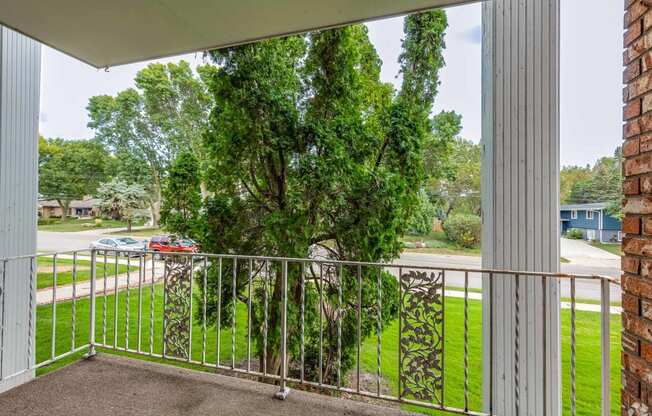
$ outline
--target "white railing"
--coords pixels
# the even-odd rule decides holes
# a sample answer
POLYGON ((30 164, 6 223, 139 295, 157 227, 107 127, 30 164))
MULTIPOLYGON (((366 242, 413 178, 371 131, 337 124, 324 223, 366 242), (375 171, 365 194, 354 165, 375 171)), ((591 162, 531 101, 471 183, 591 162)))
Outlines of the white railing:
POLYGON ((291 386, 308 386, 314 390, 346 393, 466 415, 493 415, 493 402, 486 410, 471 404, 470 395, 482 394, 470 387, 471 377, 480 378, 481 374, 471 374, 470 360, 482 359, 469 351, 482 339, 472 339, 470 303, 476 301, 470 280, 484 278, 492 295, 496 278, 514 280, 514 404, 517 415, 520 405, 521 301, 519 286, 527 279, 537 279, 545 292, 551 278, 570 282, 570 371, 569 401, 571 414, 576 414, 576 338, 577 282, 596 282, 600 285, 601 353, 601 387, 602 415, 610 414, 610 288, 619 282, 607 277, 504 270, 476 269, 259 256, 108 251, 91 250, 0 259, 2 319, 0 323, 0 367, 7 337, 4 312, 8 263, 28 260, 31 285, 45 279, 38 291, 33 290, 29 300, 30 318, 36 310, 36 323, 29 322, 28 356, 36 355, 25 371, 37 369, 86 350, 91 356, 99 349, 186 362, 231 373, 245 374, 279 385, 278 397, 285 398, 291 386), (384 336, 396 338, 396 367, 387 369, 384 336), (447 350, 447 327, 462 336, 462 348, 456 352, 447 350), (362 360, 363 347, 375 354, 373 365, 362 360), (461 312, 461 321, 446 320, 446 310, 461 312), (382 384, 386 376, 398 386, 389 392, 382 384), (463 282, 457 289, 451 287, 450 279, 463 282), (462 392, 451 398, 445 393, 454 390, 462 392), (371 375, 362 383, 363 372, 371 375))

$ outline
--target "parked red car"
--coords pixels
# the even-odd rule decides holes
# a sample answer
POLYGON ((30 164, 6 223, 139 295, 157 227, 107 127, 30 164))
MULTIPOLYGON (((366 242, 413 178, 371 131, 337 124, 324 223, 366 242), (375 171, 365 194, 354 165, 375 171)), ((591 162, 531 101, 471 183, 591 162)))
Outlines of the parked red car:
POLYGON ((148 250, 159 252, 184 252, 197 253, 199 249, 198 245, 193 241, 189 239, 178 238, 168 235, 162 235, 158 236, 153 236, 150 240, 148 246, 148 250))

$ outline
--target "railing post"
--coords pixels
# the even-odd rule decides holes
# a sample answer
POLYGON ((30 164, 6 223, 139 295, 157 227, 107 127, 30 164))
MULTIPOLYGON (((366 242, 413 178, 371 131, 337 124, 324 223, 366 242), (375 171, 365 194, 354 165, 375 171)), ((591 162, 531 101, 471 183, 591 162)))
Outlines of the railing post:
POLYGON ((282 400, 286 399, 289 393, 289 389, 286 384, 287 372, 287 313, 287 279, 288 267, 287 260, 284 260, 282 264, 282 294, 281 317, 281 329, 280 352, 281 357, 280 380, 280 390, 275 395, 275 397, 282 400))
POLYGON ((602 360, 601 371, 602 381, 601 385, 602 389, 602 395, 601 406, 602 410, 601 415, 608 416, 611 414, 611 405, 610 360, 610 281, 602 277, 601 282, 601 348, 602 360))
MULTIPOLYGON (((89 346, 88 357, 96 356, 95 343, 95 326, 96 304, 96 270, 97 254, 96 249, 92 248, 91 251, 91 269, 90 292, 90 300, 89 317, 90 321, 89 336, 89 346)), ((115 295, 117 298, 117 291, 115 295)))

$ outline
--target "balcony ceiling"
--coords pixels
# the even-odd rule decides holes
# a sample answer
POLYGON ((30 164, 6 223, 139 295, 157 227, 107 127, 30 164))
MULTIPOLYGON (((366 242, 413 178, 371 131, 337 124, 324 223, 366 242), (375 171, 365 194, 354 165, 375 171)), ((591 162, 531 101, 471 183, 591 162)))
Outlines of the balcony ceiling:
POLYGON ((443 6, 467 3, 471 0, 229 0, 60 0, 54 1, 32 0, 0 0, 0 23, 89 64, 99 68, 108 67, 150 59, 240 44, 267 38, 408 13, 443 6))

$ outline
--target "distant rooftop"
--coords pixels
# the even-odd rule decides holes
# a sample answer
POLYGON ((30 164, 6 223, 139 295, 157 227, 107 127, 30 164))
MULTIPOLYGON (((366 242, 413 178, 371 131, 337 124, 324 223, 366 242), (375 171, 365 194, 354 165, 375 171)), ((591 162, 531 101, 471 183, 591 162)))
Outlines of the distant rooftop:
POLYGON ((559 208, 563 211, 576 210, 599 210, 607 208, 610 204, 606 202, 600 202, 598 203, 573 204, 567 205, 563 205, 559 208))

